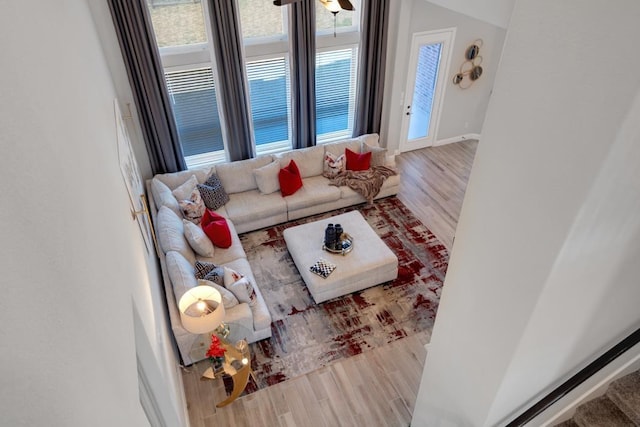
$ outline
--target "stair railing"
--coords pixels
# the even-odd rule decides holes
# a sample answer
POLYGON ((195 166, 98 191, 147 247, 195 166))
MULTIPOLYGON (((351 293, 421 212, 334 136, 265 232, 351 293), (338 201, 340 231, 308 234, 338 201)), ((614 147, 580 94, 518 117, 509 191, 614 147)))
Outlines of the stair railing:
POLYGON ((515 427, 524 426, 570 392, 624 353, 640 342, 640 328, 639 328, 603 354, 570 378, 545 396, 513 420, 506 425, 506 427, 515 427))

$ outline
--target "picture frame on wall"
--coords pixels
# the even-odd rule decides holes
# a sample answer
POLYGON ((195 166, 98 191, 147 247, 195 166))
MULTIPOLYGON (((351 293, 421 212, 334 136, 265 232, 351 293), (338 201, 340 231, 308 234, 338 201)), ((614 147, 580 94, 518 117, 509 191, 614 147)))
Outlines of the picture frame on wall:
MULTIPOLYGON (((117 143, 117 147, 120 170, 129 196, 132 217, 138 224, 148 253, 152 253, 155 249, 155 239, 144 189, 144 184, 131 144, 126 125, 125 119, 120 108, 118 100, 114 99, 114 110, 116 127, 117 143)), ((127 117, 131 118, 130 111, 127 117)))

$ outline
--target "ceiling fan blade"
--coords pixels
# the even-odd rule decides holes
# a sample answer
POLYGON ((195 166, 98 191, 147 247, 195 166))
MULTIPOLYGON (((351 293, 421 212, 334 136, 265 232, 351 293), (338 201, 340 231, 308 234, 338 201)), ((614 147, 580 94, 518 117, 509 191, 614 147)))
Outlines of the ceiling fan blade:
POLYGON ((294 3, 299 1, 301 0, 274 0, 273 3, 274 5, 278 6, 282 6, 294 3))
POLYGON ((340 6, 343 10, 349 10, 351 11, 355 9, 349 0, 338 0, 338 2, 340 6))

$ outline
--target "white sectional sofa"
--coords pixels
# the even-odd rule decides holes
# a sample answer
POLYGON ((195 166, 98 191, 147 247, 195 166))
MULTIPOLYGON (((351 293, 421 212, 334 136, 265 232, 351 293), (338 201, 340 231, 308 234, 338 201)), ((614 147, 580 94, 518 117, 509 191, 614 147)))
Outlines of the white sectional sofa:
MULTIPOLYGON (((271 336, 271 317, 252 272, 237 234, 243 233, 311 215, 366 202, 365 198, 355 191, 345 186, 334 186, 323 176, 325 152, 329 152, 337 156, 343 154, 347 148, 356 153, 372 151, 378 163, 390 164, 386 151, 378 146, 378 134, 370 134, 333 143, 272 155, 265 155, 252 159, 221 164, 210 167, 157 175, 147 182, 151 212, 160 248, 160 259, 171 325, 183 362, 188 365, 199 360, 204 356, 194 354, 192 350, 202 337, 191 334, 182 327, 176 301, 190 288, 198 285, 194 265, 197 260, 204 261, 231 268, 249 278, 256 290, 257 302, 252 308, 244 302, 226 310, 225 323, 229 324, 231 332, 230 340, 245 338, 251 343, 271 336), (232 244, 228 249, 215 248, 213 257, 203 257, 194 251, 185 237, 181 210, 172 191, 194 176, 199 183, 204 183, 214 172, 218 177, 230 199, 215 212, 226 218, 231 230, 232 244), (297 165, 304 185, 293 194, 284 198, 279 190, 278 172, 289 164, 292 158, 297 165)), ((387 178, 375 199, 397 194, 401 176, 395 175, 387 178)))

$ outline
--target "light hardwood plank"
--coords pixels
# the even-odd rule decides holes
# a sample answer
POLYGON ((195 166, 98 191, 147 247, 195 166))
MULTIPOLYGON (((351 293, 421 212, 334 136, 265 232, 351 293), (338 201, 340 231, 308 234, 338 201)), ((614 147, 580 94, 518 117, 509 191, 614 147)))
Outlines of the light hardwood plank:
MULTIPOLYGON (((190 368, 183 373, 189 414, 192 427, 280 426, 285 427, 306 426, 310 427, 341 426, 409 426, 426 357, 425 345, 431 337, 426 331, 350 358, 341 360, 305 375, 242 397, 224 408, 216 408, 215 403, 225 399, 224 388, 221 381, 200 381, 199 369, 190 368)), ((438 238, 451 251, 468 179, 477 147, 478 141, 466 141, 438 147, 432 147, 401 154, 396 159, 397 168, 402 175, 399 198, 438 238)))

